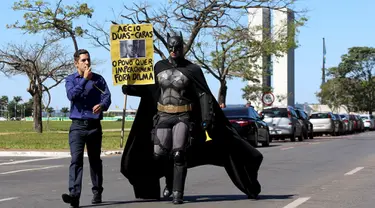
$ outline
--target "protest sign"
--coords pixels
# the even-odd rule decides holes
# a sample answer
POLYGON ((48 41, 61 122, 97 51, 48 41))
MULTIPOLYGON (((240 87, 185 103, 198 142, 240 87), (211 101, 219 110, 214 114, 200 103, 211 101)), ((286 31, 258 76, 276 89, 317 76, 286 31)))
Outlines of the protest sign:
POLYGON ((154 84, 153 57, 154 52, 153 45, 153 29, 152 24, 120 24, 116 25, 111 25, 110 33, 111 47, 112 71, 113 85, 137 85, 154 84))

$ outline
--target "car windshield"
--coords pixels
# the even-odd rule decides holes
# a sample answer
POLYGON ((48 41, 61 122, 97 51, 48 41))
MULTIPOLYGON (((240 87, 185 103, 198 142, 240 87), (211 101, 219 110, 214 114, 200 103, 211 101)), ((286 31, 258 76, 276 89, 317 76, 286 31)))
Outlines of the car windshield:
POLYGON ((367 116, 361 116, 361 119, 365 120, 370 118, 367 116))
POLYGON ((286 108, 271 108, 269 109, 264 109, 262 112, 262 113, 264 116, 265 117, 288 117, 288 112, 286 108))
POLYGON ((249 113, 248 108, 223 108, 223 111, 226 117, 230 118, 237 117, 250 117, 249 113))
POLYGON ((316 119, 321 119, 330 118, 328 113, 315 113, 317 114, 313 114, 312 113, 311 118, 316 119))

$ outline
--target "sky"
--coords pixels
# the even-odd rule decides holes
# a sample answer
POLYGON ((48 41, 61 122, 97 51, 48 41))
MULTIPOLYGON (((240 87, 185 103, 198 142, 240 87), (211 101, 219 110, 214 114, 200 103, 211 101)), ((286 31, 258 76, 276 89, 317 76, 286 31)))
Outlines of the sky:
MULTIPOLYGON (((336 66, 340 61, 340 57, 347 52, 348 48, 356 46, 365 46, 374 47, 375 28, 372 23, 375 18, 375 13, 372 11, 375 6, 375 1, 367 0, 362 0, 361 3, 354 1, 330 0, 299 0, 296 5, 296 9, 308 9, 307 13, 308 21, 304 27, 300 28, 300 32, 297 37, 299 46, 295 51, 295 99, 296 103, 317 103, 318 101, 315 94, 319 89, 321 82, 322 54, 322 39, 324 36, 326 43, 326 68, 336 66)), ((22 21, 23 12, 16 12, 12 10, 13 1, 8 0, 3 2, 0 8, 0 47, 4 47, 8 43, 22 43, 28 40, 36 41, 41 39, 41 35, 30 36, 17 29, 6 29, 6 24, 11 24, 18 20, 22 21)), ((107 80, 112 96, 112 104, 110 109, 122 109, 124 105, 124 97, 121 91, 121 86, 112 86, 112 75, 109 52, 101 48, 95 48, 88 41, 80 39, 80 48, 85 48, 90 51, 92 60, 98 59, 103 60, 107 60, 102 64, 97 66, 93 70, 101 73, 103 77, 107 80)), ((28 86, 28 79, 24 76, 6 77, 0 73, 0 96, 4 95, 9 96, 10 100, 15 96, 21 96, 25 102, 32 97, 25 91, 28 86)), ((94 13, 93 20, 102 21, 115 19, 113 11, 117 14, 123 10, 123 1, 90 1, 89 5, 94 8, 94 13)), ((247 84, 240 79, 228 80, 227 104, 244 104, 246 101, 242 99, 242 93, 241 89, 247 84)), ((52 98, 50 106, 56 109, 60 109, 63 107, 69 107, 70 103, 66 96, 64 83, 63 83, 51 90, 52 98)), ((206 73, 206 79, 213 94, 217 97, 219 86, 219 82, 212 76, 206 73)), ((140 99, 136 97, 128 96, 127 101, 127 108, 137 108, 140 99)), ((74 3, 77 1, 65 0, 64 3, 74 3)), ((66 44, 72 44, 70 41, 66 44)))

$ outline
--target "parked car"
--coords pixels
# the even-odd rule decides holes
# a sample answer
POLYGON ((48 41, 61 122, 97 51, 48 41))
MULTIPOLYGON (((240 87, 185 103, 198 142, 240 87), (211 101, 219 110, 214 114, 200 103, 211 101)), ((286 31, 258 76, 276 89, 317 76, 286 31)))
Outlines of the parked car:
POLYGON ((345 123, 342 119, 340 115, 338 114, 334 114, 335 118, 337 119, 339 124, 338 127, 338 131, 337 135, 344 135, 346 131, 345 128, 346 128, 345 123))
POLYGON ((313 139, 313 124, 308 120, 310 119, 306 112, 301 109, 297 109, 299 108, 295 109, 296 113, 297 113, 298 119, 303 127, 303 133, 304 139, 313 139))
POLYGON ((360 115, 356 114, 354 114, 354 116, 357 122, 357 132, 363 132, 365 129, 364 122, 361 118, 360 115))
POLYGON ((225 115, 237 130, 239 134, 250 142, 254 147, 258 147, 258 142, 262 144, 262 146, 269 146, 270 142, 271 142, 269 128, 266 122, 265 123, 253 107, 227 107, 222 109, 225 115))
POLYGON ((339 122, 332 112, 313 112, 310 116, 310 121, 313 125, 313 130, 315 135, 318 135, 329 134, 333 136, 337 135, 339 131, 339 122))
POLYGON ((364 115, 360 115, 360 116, 364 123, 364 128, 368 130, 373 130, 375 129, 375 125, 374 116, 372 115, 366 114, 362 114, 364 115))
POLYGON ((293 107, 289 106, 287 107, 268 107, 263 109, 260 115, 264 116, 264 120, 268 125, 270 130, 270 134, 273 139, 280 139, 289 138, 292 142, 296 141, 297 136, 299 141, 303 141, 302 129, 302 125, 298 120, 298 116, 293 107))
POLYGON ((344 123, 345 128, 345 132, 346 134, 349 133, 353 133, 354 129, 353 131, 354 126, 353 128, 354 125, 353 120, 352 121, 349 117, 349 115, 345 114, 340 114, 340 116, 342 120, 344 123))
POLYGON ((360 122, 356 116, 356 115, 353 114, 349 114, 349 118, 353 123, 353 132, 360 132, 361 130, 361 126, 360 122))
POLYGON ((0 121, 7 121, 7 119, 3 117, 0 117, 0 121))

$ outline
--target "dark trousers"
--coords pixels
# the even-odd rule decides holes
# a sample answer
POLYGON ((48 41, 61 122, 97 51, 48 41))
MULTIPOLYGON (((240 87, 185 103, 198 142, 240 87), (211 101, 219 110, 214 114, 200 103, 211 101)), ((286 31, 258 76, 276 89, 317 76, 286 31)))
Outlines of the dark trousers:
POLYGON ((87 151, 90 167, 90 172, 92 184, 93 186, 91 191, 95 194, 101 194, 103 190, 102 184, 103 182, 103 174, 102 161, 100 157, 101 152, 102 138, 102 128, 99 120, 93 121, 73 120, 70 128, 69 137, 69 141, 71 156, 71 162, 69 172, 69 191, 72 196, 80 197, 81 192, 82 188, 83 164, 84 150, 86 144, 87 151))

